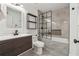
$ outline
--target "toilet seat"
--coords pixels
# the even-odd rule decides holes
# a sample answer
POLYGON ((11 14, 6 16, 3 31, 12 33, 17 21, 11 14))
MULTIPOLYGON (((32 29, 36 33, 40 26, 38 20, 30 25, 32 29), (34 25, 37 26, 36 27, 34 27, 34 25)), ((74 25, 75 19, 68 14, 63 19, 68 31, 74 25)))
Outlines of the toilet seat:
POLYGON ((34 44, 35 46, 40 47, 44 47, 44 43, 41 41, 35 41, 34 44))

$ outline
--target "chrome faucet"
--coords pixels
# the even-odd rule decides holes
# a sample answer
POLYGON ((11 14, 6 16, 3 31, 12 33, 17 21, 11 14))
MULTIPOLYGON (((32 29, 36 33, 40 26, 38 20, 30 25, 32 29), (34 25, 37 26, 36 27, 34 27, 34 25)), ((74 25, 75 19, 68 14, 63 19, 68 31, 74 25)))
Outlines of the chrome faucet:
POLYGON ((15 30, 14 34, 15 35, 13 36, 18 35, 18 30, 15 30))

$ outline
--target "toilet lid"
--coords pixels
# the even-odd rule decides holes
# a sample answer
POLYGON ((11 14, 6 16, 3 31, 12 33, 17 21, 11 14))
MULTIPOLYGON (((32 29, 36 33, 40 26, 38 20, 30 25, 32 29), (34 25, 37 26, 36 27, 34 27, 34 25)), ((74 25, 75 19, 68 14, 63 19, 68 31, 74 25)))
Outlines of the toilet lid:
POLYGON ((35 41, 37 42, 34 42, 34 45, 38 47, 43 47, 44 46, 44 42, 39 41, 35 41))

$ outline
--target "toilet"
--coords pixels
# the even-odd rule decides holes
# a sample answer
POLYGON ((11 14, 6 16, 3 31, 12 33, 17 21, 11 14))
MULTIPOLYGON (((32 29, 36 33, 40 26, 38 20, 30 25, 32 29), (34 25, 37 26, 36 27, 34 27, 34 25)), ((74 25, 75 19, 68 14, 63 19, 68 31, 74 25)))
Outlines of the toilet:
POLYGON ((41 55, 43 52, 44 42, 40 41, 39 41, 37 36, 32 36, 33 43, 34 51, 37 55, 41 55))

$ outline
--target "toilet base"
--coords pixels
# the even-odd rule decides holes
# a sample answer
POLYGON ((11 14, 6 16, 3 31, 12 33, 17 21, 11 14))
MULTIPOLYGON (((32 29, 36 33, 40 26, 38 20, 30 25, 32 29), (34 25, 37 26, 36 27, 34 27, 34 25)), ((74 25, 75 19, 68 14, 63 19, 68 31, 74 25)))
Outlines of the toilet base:
POLYGON ((34 51, 37 55, 41 55, 42 53, 42 47, 38 47, 34 46, 34 51))

